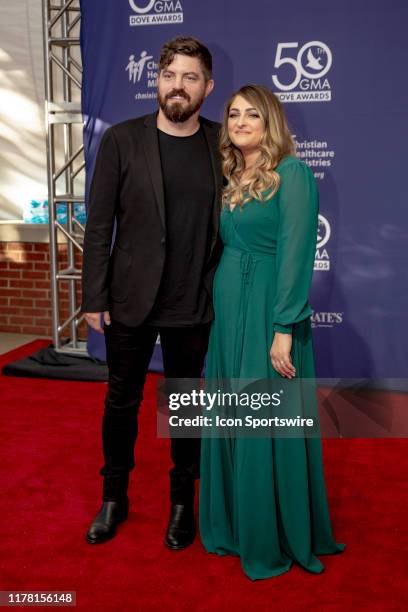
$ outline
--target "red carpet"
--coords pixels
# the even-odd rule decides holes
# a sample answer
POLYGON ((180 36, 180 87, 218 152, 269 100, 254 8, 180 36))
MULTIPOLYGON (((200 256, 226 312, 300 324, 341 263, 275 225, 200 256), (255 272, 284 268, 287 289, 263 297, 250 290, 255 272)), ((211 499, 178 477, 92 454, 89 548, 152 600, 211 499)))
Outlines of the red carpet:
MULTIPOLYGON (((148 381, 140 423, 140 434, 136 451, 137 466, 132 475, 130 494, 131 510, 128 522, 121 526, 118 537, 106 544, 92 547, 84 541, 84 534, 99 504, 101 484, 98 472, 102 461, 99 436, 105 384, 0 377, 1 492, 0 590, 76 590, 78 609, 91 611, 130 610, 248 610, 405 610, 408 593, 408 486, 407 482, 408 440, 324 440, 325 466, 334 529, 338 541, 347 542, 347 551, 340 555, 321 558, 327 569, 320 575, 309 574, 297 567, 281 577, 253 583, 244 576, 237 558, 221 558, 206 554, 199 540, 184 552, 169 552, 162 543, 168 512, 168 442, 155 438, 155 376, 151 375, 148 381)), ((47 343, 38 341, 0 357, 0 366, 31 353, 47 343)))

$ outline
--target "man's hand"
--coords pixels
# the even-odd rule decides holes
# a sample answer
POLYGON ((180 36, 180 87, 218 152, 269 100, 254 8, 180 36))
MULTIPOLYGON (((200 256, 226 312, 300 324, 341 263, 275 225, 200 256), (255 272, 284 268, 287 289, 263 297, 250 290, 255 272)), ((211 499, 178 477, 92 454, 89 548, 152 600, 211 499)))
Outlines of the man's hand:
POLYGON ((103 314, 103 320, 106 325, 110 325, 111 321, 109 311, 90 313, 85 313, 85 318, 89 326, 99 333, 104 333, 103 329, 101 325, 101 319, 103 314))
POLYGON ((292 335, 283 333, 276 332, 274 338, 270 352, 271 361, 274 368, 277 372, 283 376, 292 379, 296 374, 296 370, 292 364, 291 356, 292 340, 292 335))

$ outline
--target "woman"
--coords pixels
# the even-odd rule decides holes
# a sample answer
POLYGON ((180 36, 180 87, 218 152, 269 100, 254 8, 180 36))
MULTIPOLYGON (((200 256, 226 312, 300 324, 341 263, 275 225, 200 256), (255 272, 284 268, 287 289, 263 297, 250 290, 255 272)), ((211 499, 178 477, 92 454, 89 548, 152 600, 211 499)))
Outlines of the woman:
MULTIPOLYGON (((227 104, 221 132, 221 151, 226 185, 224 189, 220 228, 224 250, 214 281, 215 320, 212 326, 205 377, 210 380, 237 379, 314 378, 314 368, 308 295, 311 283, 317 235, 318 195, 314 177, 309 167, 294 156, 295 147, 279 100, 266 87, 249 85, 236 92, 227 104)), ((341 552, 345 545, 335 543, 331 530, 321 456, 320 438, 209 438, 202 439, 200 510, 200 530, 203 543, 208 552, 239 555, 245 573, 254 580, 278 575, 288 570, 294 561, 313 573, 320 573, 324 567, 315 555, 341 552)))

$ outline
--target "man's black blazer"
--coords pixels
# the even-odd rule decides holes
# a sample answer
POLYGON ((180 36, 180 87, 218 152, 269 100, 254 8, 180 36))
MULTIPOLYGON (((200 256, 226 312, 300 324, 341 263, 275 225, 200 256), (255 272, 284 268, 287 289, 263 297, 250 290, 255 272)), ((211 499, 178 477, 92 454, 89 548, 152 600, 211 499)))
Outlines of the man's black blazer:
MULTIPOLYGON (((103 135, 97 156, 90 189, 87 219, 84 239, 81 311, 86 312, 100 312, 109 310, 113 319, 129 326, 137 326, 145 320, 152 308, 159 288, 165 260, 166 244, 165 202, 157 128, 157 112, 143 117, 122 122, 107 129, 103 135), (111 253, 112 235, 115 217, 117 222, 114 248, 111 253)), ((212 299, 212 281, 221 250, 218 234, 222 181, 222 175, 218 143, 219 124, 200 117, 200 121, 208 144, 214 177, 215 195, 213 210, 211 243, 205 271, 204 286, 212 299)))

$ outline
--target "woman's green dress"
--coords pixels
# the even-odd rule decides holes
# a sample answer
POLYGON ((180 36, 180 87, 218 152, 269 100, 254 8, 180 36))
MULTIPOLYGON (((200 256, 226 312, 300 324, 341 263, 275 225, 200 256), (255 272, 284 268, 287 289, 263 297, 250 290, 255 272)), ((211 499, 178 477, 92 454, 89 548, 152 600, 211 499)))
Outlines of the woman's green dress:
MULTIPOLYGON (((296 377, 314 378, 314 364, 308 296, 311 283, 316 244, 318 209, 318 194, 313 174, 306 164, 291 156, 283 159, 277 168, 282 182, 276 194, 266 202, 252 200, 232 211, 225 209, 221 212, 220 230, 224 251, 214 279, 214 297, 215 319, 211 330, 205 378, 211 381, 234 378, 259 379, 279 378, 279 374, 273 369, 269 354, 275 332, 292 333, 292 361, 296 369, 296 377)), ((202 541, 208 553, 240 555, 243 571, 253 580, 279 575, 288 570, 294 561, 315 574, 323 571, 323 565, 315 555, 341 552, 345 546, 335 542, 332 534, 323 471, 320 438, 279 438, 208 437, 202 439, 200 499, 200 529, 202 541)))

